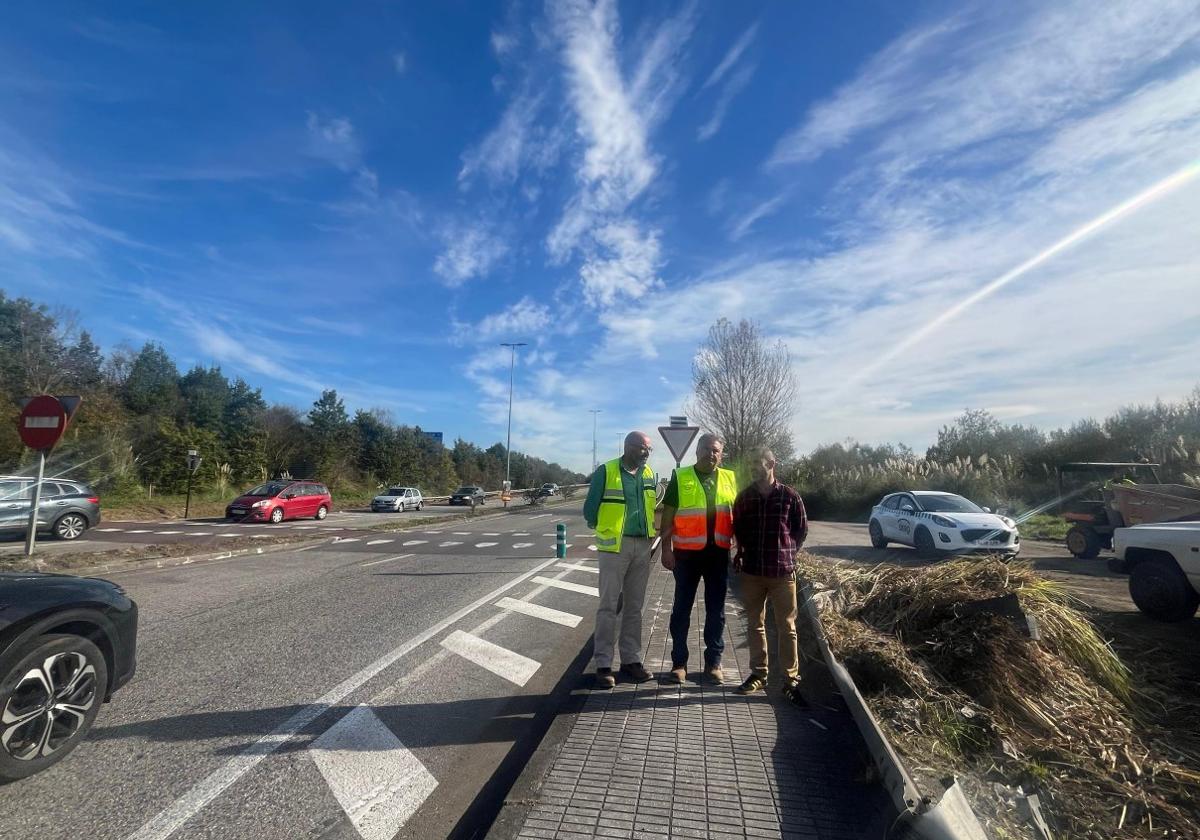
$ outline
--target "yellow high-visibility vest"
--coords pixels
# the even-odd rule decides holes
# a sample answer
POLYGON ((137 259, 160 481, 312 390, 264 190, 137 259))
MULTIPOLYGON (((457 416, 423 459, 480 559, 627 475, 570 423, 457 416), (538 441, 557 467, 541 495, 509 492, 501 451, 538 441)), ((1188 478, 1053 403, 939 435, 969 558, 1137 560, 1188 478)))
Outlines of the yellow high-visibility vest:
MULTIPOLYGON (((615 553, 620 551, 626 514, 625 498, 622 482, 620 458, 605 463, 606 477, 605 489, 598 511, 595 538, 598 551, 615 553)), ((656 502, 654 475, 647 465, 641 475, 645 519, 648 531, 647 536, 654 537, 656 533, 654 527, 654 514, 656 502)))
MULTIPOLYGON (((707 495, 694 467, 678 469, 675 474, 678 488, 678 508, 675 515, 672 545, 675 550, 701 550, 707 545, 707 495)), ((718 467, 715 497, 715 516, 713 540, 716 546, 727 549, 731 547, 733 533, 732 524, 732 507, 737 496, 737 484, 735 472, 718 467)))

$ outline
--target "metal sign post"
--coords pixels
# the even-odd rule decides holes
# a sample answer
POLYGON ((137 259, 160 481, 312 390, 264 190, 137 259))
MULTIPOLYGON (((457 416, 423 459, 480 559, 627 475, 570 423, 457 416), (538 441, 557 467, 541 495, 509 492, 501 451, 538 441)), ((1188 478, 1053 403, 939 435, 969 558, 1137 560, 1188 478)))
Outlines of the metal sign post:
POLYGON ((200 466, 202 459, 196 449, 189 449, 187 455, 188 480, 187 485, 187 494, 185 502, 185 521, 189 518, 193 476, 200 466))
POLYGON ((38 462, 37 477, 34 488, 24 552, 25 556, 32 556, 36 541, 39 508, 41 499, 41 490, 44 477, 44 471, 46 456, 46 449, 40 449, 38 455, 38 462))

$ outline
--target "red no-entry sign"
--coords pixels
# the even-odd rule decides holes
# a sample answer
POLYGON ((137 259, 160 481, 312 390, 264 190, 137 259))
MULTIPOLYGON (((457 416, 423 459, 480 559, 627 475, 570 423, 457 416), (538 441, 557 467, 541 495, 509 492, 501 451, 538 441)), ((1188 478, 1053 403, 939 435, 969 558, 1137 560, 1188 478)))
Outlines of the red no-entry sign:
POLYGON ((66 398, 62 401, 56 397, 48 395, 40 395, 32 398, 25 404, 18 421, 18 432, 23 442, 27 447, 38 450, 50 449, 55 445, 65 432, 70 415, 78 404, 78 398, 66 398), (66 401, 73 400, 73 404, 66 401))

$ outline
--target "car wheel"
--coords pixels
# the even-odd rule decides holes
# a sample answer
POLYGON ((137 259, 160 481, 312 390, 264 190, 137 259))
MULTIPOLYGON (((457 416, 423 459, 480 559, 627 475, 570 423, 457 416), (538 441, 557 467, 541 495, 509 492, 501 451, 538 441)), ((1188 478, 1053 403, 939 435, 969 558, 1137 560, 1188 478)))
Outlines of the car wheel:
POLYGON ((89 731, 103 701, 107 685, 107 664, 100 650, 90 641, 80 636, 55 634, 37 637, 0 662, 0 739, 0 780, 11 781, 28 777, 54 764, 72 751, 89 731))
POLYGON ((885 549, 888 545, 888 540, 884 538, 880 524, 875 520, 871 520, 869 524, 869 533, 872 546, 878 549, 885 549))
POLYGON ((62 540, 74 540, 81 536, 86 530, 88 526, 87 520, 81 515, 77 513, 67 513, 58 519, 53 527, 54 536, 62 540))
POLYGON ((924 559, 937 559, 940 555, 930 531, 923 527, 919 527, 914 534, 914 546, 919 556, 924 559))
POLYGON ((276 507, 271 513, 269 519, 271 523, 276 524, 280 523, 284 517, 284 513, 282 507, 276 507))
POLYGON ((327 517, 328 513, 328 509, 324 504, 318 507, 316 512, 315 519, 319 520, 323 520, 327 517))
POLYGON ((416 509, 418 512, 422 510, 423 506, 423 501, 417 503, 416 509))
POLYGON ((1077 559, 1092 559, 1098 556, 1102 547, 1099 535, 1091 528, 1078 525, 1074 525, 1068 532, 1066 536, 1066 545, 1068 549, 1077 559))
POLYGON ((1137 563, 1130 572, 1129 589, 1131 598, 1139 610, 1152 618, 1165 622, 1176 622, 1183 621, 1195 615, 1200 604, 1200 597, 1192 587, 1178 564, 1165 558, 1151 558, 1137 563))

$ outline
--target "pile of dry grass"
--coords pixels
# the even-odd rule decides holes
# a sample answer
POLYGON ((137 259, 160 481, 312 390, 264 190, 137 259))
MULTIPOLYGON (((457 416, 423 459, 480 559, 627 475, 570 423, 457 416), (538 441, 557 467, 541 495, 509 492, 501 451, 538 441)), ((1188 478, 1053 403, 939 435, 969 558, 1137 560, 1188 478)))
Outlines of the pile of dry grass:
POLYGON ((912 764, 936 778, 951 772, 971 775, 979 812, 997 827, 997 836, 1010 836, 1016 808, 1007 790, 1037 791, 1060 835, 1083 838, 1196 836, 1200 800, 1200 758, 1156 726, 1131 673, 1060 586, 1035 574, 1030 567, 994 559, 957 561, 917 568, 882 566, 867 569, 802 554, 799 574, 823 595, 822 620, 834 652, 849 669, 879 719, 894 730, 896 746, 912 764), (963 605, 1013 593, 1040 627, 1041 640, 1031 640, 1012 620, 991 613, 964 611, 963 605))

